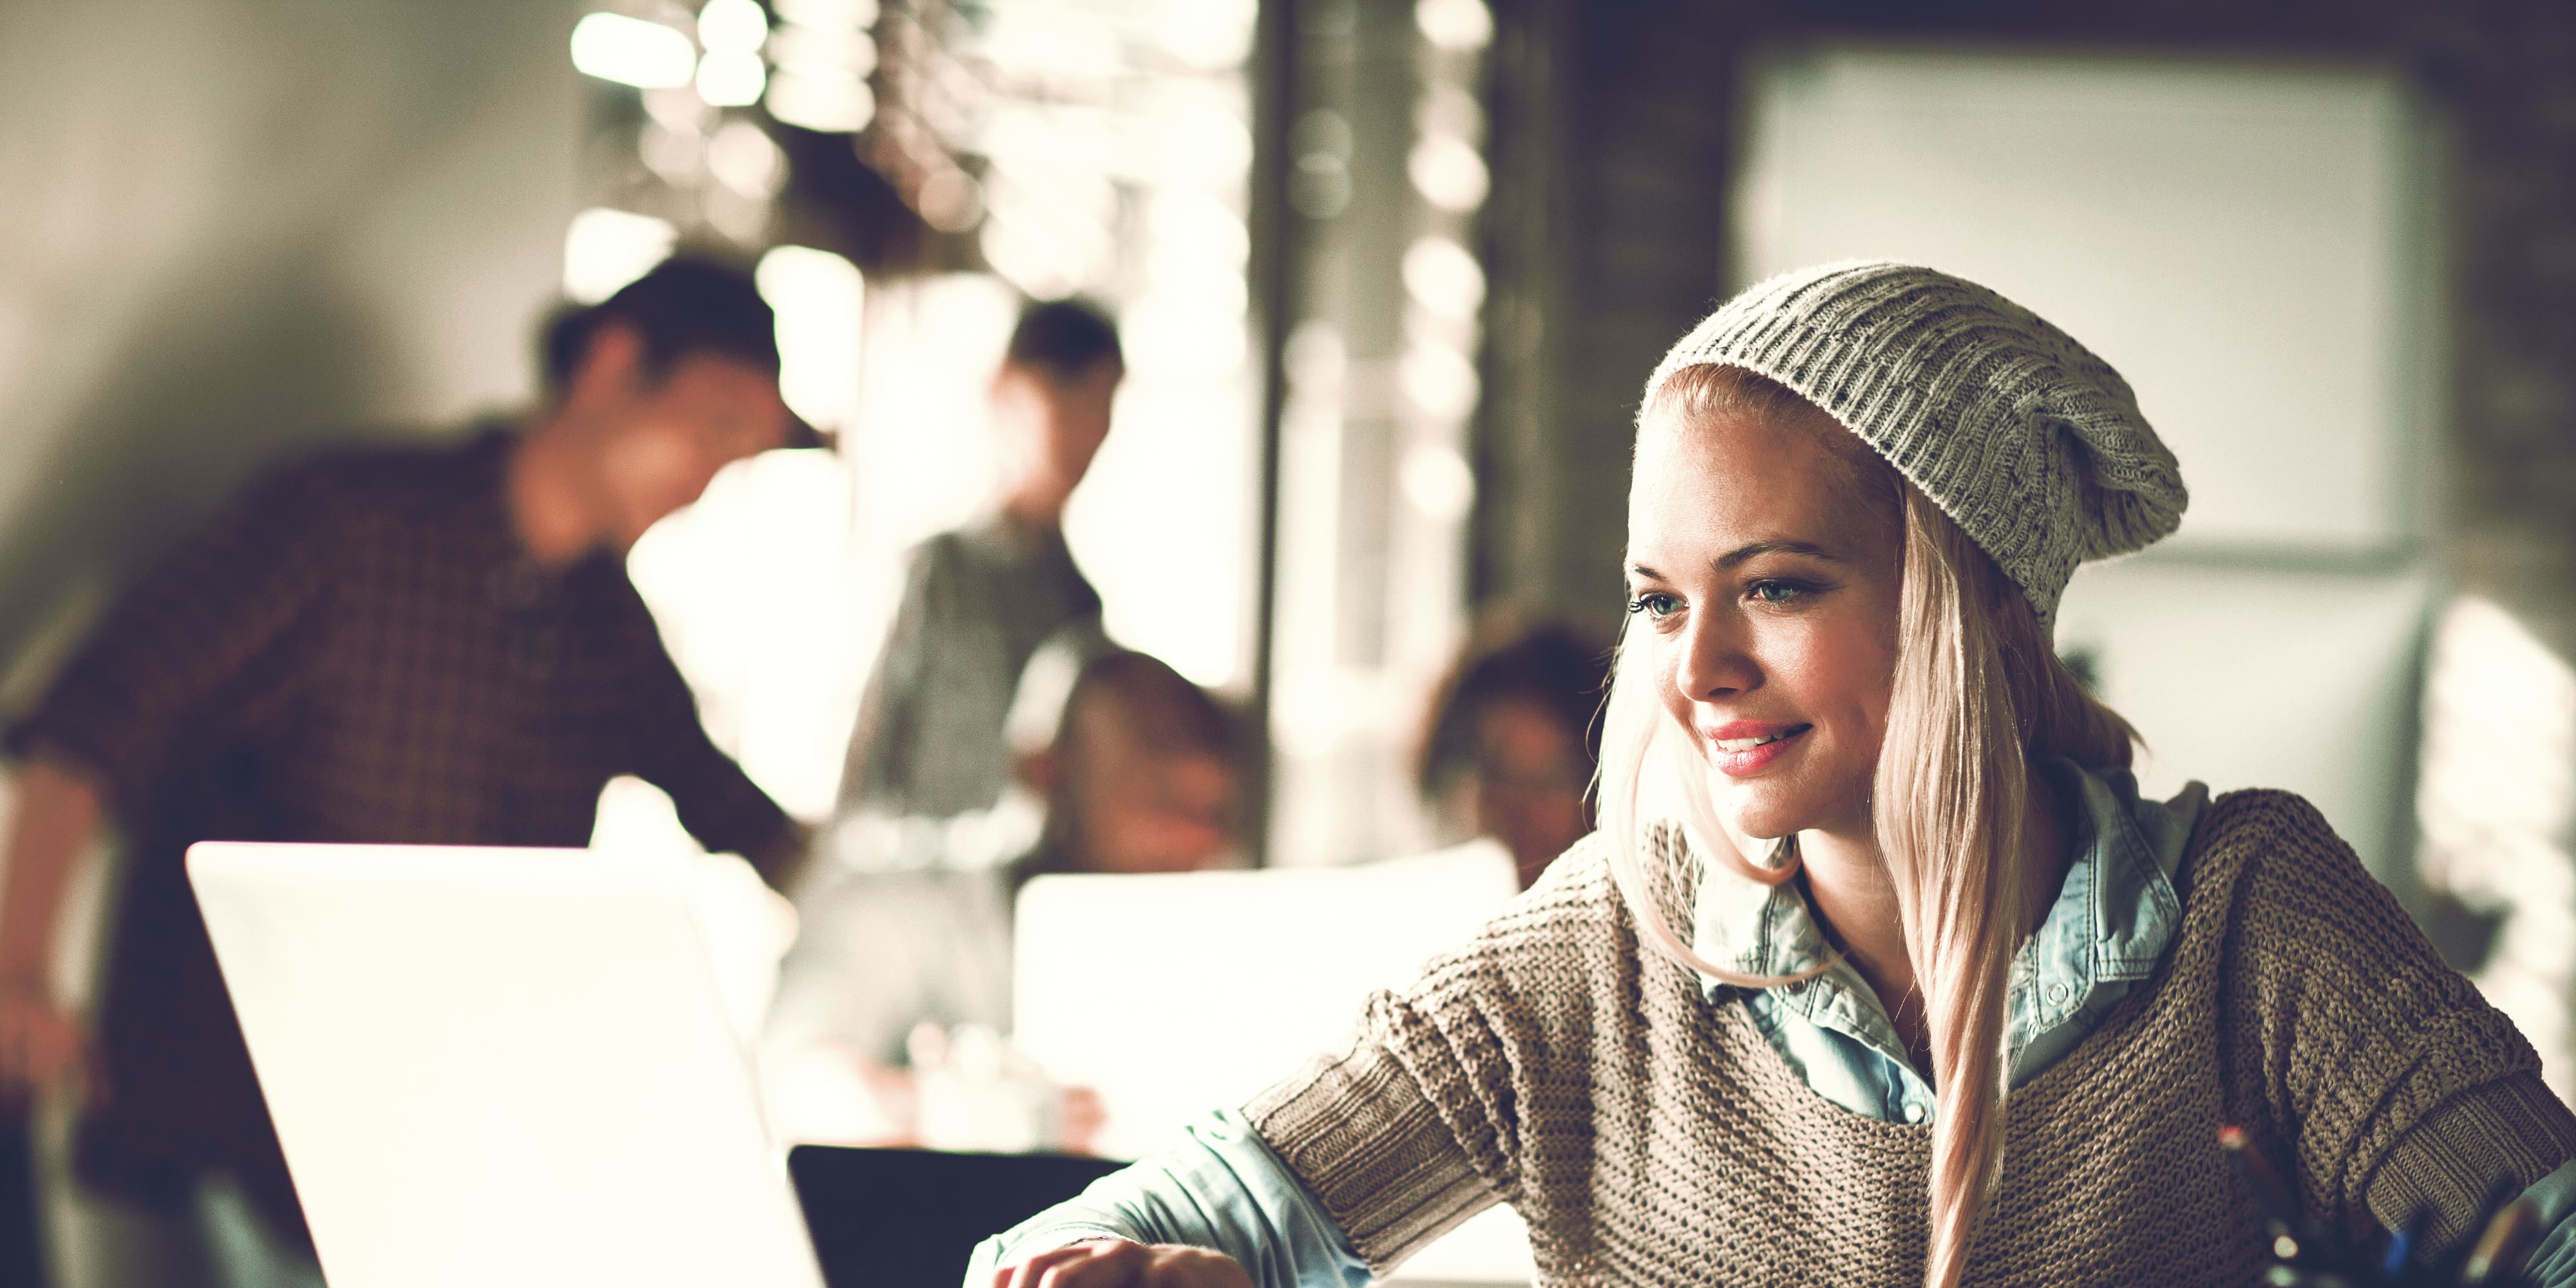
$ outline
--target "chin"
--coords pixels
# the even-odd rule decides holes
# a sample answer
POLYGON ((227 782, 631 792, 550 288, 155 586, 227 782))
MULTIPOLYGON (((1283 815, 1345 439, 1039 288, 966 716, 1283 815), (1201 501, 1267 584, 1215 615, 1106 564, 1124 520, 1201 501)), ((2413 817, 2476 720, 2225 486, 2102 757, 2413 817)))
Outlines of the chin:
POLYGON ((1792 783, 1761 780, 1747 783, 1718 782, 1711 798, 1720 820, 1746 838, 1759 842, 1774 841, 1814 826, 1817 812, 1792 783))

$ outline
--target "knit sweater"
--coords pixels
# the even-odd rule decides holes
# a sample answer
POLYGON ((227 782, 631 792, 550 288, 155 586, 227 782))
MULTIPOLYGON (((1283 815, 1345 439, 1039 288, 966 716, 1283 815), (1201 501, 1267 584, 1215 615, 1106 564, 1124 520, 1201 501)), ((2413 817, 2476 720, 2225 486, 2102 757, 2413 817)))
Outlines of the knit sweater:
MULTIPOLYGON (((1352 1042, 1259 1097, 1245 1114, 1372 1265, 1383 1270, 1480 1208, 1508 1201, 1527 1219, 1544 1282, 1555 1284, 1898 1284, 1922 1279, 1931 1129, 1852 1116, 1808 1090, 1752 1025, 1734 992, 1706 999, 1690 972, 1641 943, 1598 836, 1562 858, 1536 888, 1465 948, 1437 960, 1408 992, 1374 997, 1352 1042)), ((2008 1101, 2004 1172, 1978 1229, 1966 1277, 1973 1284, 2247 1284, 2260 1273, 2258 1208, 2214 1142, 2221 1123, 2242 1124, 2328 1227, 2354 1235, 2429 1203, 2455 1231, 2499 1175, 2526 1186, 2576 1154, 2576 1118, 2537 1089, 2531 1048, 2450 969, 2309 804, 2283 793, 2246 791, 2219 800, 2202 816, 2180 871, 2185 921, 2156 977, 2113 1010, 2094 1034, 2008 1101)), ((1657 871, 1696 872, 1673 829, 1653 837, 1657 871)))

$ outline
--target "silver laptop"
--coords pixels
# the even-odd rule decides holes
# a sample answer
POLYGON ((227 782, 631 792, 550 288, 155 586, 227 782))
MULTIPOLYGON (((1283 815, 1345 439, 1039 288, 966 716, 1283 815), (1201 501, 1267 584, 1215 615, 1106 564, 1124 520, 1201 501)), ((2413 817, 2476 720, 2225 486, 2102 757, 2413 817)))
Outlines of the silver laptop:
POLYGON ((783 1151, 766 1133, 750 1056, 730 1023, 678 865, 572 851, 203 843, 189 850, 189 872, 332 1288, 558 1288, 566 1284, 820 1288, 823 1281, 783 1165, 783 1151))

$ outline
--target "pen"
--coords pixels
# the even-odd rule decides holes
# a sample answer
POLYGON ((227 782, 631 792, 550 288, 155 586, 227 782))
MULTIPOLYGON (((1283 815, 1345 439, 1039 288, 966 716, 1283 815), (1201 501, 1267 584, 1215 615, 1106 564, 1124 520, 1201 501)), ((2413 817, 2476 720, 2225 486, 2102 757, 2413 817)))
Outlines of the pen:
POLYGON ((2266 1159, 2253 1147, 2247 1133, 2239 1125, 2223 1125, 2218 1132, 2218 1143, 2238 1167, 2265 1212, 2272 1239, 2272 1249, 2278 1261, 2300 1262, 2304 1252, 2303 1230, 2297 1220, 2298 1204, 2266 1159))
POLYGON ((2496 1214, 2474 1246, 2464 1268, 2463 1283, 2469 1285, 2485 1285, 2516 1274, 2539 1233, 2537 1207, 2527 1200, 2512 1202, 2496 1214))
POLYGON ((2431 1224, 2432 1208, 2419 1206, 2401 1228, 2392 1231, 2380 1265, 2380 1276, 2386 1279, 2396 1279, 2406 1270, 2418 1245, 2431 1224))

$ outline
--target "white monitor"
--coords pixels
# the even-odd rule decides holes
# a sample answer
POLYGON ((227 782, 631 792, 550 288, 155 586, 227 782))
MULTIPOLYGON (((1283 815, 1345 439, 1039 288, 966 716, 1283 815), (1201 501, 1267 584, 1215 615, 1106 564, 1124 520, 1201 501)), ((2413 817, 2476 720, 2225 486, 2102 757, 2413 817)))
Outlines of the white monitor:
MULTIPOLYGON (((1218 1107, 1236 1106, 1347 1036, 1372 990, 1409 985, 1430 957, 1466 942, 1518 892, 1510 854, 1489 841, 1435 854, 1340 868, 1296 868, 1146 876, 1064 875, 1030 881, 1018 902, 1015 958, 1014 1041, 1056 1080, 1099 1091, 1109 1118, 1098 1144, 1107 1153, 1133 1157, 1174 1144, 1185 1124, 1218 1107), (1103 1015, 1157 1016, 1131 1024, 1103 1024, 1103 1015)), ((1528 1283, 1534 1273, 1524 1228, 1510 1211, 1496 1208, 1425 1249, 1402 1272, 1415 1280, 1528 1283)))
POLYGON ((607 859, 582 851, 204 843, 191 848, 188 868, 328 1279, 335 1288, 513 1288, 608 1282, 635 1288, 723 1283, 771 1288, 820 1288, 822 1280, 781 1160, 764 1127, 748 1054, 730 1025, 678 864, 607 859))

